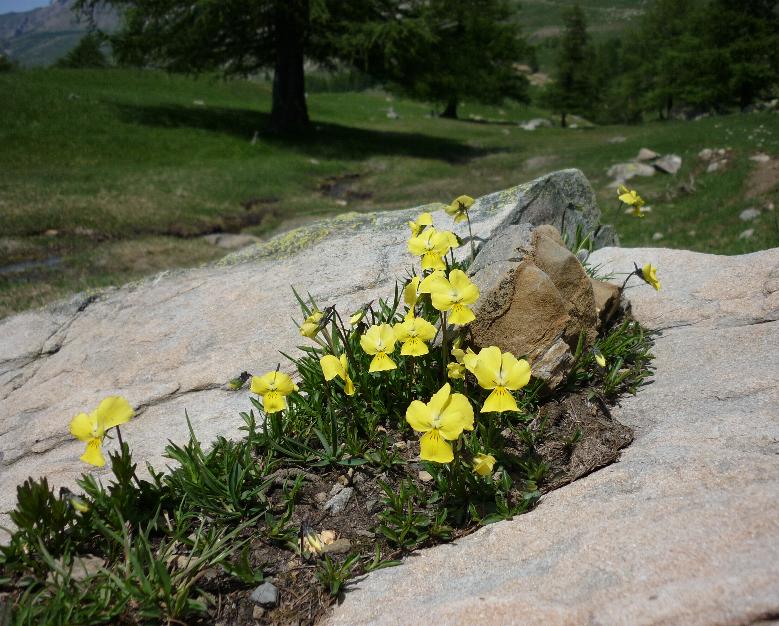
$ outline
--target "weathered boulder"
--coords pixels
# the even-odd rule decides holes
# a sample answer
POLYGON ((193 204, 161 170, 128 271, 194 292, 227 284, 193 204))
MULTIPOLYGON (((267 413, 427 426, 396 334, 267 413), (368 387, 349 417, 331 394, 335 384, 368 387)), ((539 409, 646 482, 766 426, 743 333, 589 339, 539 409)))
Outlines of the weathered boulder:
POLYGON ((682 159, 677 155, 673 154, 665 155, 653 162, 653 166, 659 171, 669 174, 676 174, 682 166, 682 159))
MULTIPOLYGON (((360 304, 387 295, 395 280, 404 278, 411 261, 406 248, 408 229, 406 222, 430 206, 401 211, 346 215, 300 228, 232 254, 220 263, 192 270, 171 272, 127 286, 79 296, 45 309, 26 312, 0 321, 0 511, 7 512, 15 502, 15 487, 29 476, 48 475, 53 484, 73 487, 75 478, 89 467, 79 461, 83 446, 68 434, 68 423, 77 412, 93 410, 105 395, 125 395, 137 411, 135 419, 121 428, 142 468, 147 460, 160 470, 165 467, 164 448, 168 440, 186 441, 185 409, 199 438, 208 444, 216 435, 237 436, 242 422, 239 413, 251 407, 246 393, 227 390, 225 382, 243 371, 260 373, 276 366, 292 369, 278 351, 291 352, 303 341, 290 319, 300 315, 290 287, 312 295, 321 306, 337 303, 342 311, 355 310, 360 304)), ((581 172, 567 169, 480 199, 471 210, 474 234, 480 242, 518 222, 564 224, 569 233, 580 223, 588 233, 595 230, 608 242, 607 230, 598 227, 599 213, 591 187, 581 172)), ((434 213, 437 226, 468 235, 462 224, 456 226, 442 210, 434 213)), ((99 477, 109 474, 106 468, 92 471, 99 477)), ((457 252, 462 257, 468 254, 467 244, 457 252)))
POLYGON ((655 168, 645 163, 629 162, 612 165, 607 171, 607 175, 619 184, 638 176, 646 177, 655 175, 655 168))
POLYGON ((481 291, 481 296, 474 309, 478 318, 470 325, 471 335, 476 347, 498 346, 503 350, 528 359, 534 374, 553 388, 563 381, 573 360, 572 353, 582 333, 588 345, 596 338, 599 321, 599 312, 596 306, 592 283, 578 259, 565 247, 559 233, 554 227, 546 225, 535 228, 527 224, 506 227, 483 246, 469 272, 481 291))
POLYGON ((635 161, 649 161, 659 158, 660 154, 648 148, 642 147, 636 157, 635 161))
POLYGON ((620 461, 545 496, 534 511, 507 522, 496 523, 456 542, 421 552, 398 567, 374 572, 356 585, 330 617, 329 624, 426 624, 434 614, 436 624, 492 623, 554 626, 643 624, 730 625, 775 623, 778 608, 779 552, 779 353, 779 248, 734 258, 674 250, 609 248, 594 252, 590 260, 613 272, 630 272, 634 261, 656 264, 663 289, 659 293, 636 280, 625 290, 634 314, 643 325, 656 331, 654 381, 612 410, 614 417, 635 430, 635 440, 622 454, 620 461))

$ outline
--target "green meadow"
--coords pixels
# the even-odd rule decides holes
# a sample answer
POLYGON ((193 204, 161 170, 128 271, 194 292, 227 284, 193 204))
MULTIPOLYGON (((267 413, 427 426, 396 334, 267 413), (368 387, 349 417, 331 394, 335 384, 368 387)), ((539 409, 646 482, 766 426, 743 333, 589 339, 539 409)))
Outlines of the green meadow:
POLYGON ((741 210, 778 204, 776 160, 761 165, 748 158, 760 151, 779 158, 779 114, 759 113, 712 117, 690 122, 680 121, 570 129, 544 128, 530 132, 519 128, 518 122, 548 115, 535 107, 510 104, 500 107, 462 106, 460 121, 432 117, 433 105, 401 99, 378 91, 323 91, 327 81, 310 81, 308 100, 314 131, 305 137, 281 138, 264 133, 270 107, 270 85, 266 82, 180 77, 146 70, 21 70, 0 76, 0 316, 44 303, 77 291, 125 282, 167 268, 195 265, 215 259, 226 252, 207 243, 201 235, 216 232, 244 232, 264 237, 309 220, 347 211, 375 211, 449 200, 462 192, 476 196, 511 186, 558 168, 582 168, 598 193, 605 221, 615 224, 623 245, 676 247, 725 254, 739 254, 779 245, 778 211, 763 210, 757 219, 747 223, 738 218, 741 210), (653 210, 642 220, 623 213, 606 173, 610 165, 633 158, 641 147, 682 156, 684 166, 676 176, 660 175, 630 180, 653 210), (729 148, 728 165, 711 174, 696 156, 702 148, 729 148), (750 238, 739 237, 746 229, 754 229, 750 238), (398 119, 387 117, 391 107, 398 119))

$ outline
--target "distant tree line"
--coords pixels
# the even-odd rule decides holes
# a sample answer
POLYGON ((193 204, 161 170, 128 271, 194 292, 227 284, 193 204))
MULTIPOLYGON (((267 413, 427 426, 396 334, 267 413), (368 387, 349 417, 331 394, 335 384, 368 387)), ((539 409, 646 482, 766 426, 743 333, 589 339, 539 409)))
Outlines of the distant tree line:
POLYGON ((273 88, 270 127, 277 132, 304 131, 309 125, 305 91, 305 62, 313 62, 324 68, 353 68, 406 95, 438 102, 446 116, 456 117, 458 104, 467 101, 495 103, 507 98, 528 101, 528 82, 516 66, 533 53, 521 34, 515 0, 252 0, 76 0, 76 8, 88 13, 103 4, 118 9, 124 20, 119 31, 104 34, 118 63, 186 72, 220 71, 226 75, 245 76, 273 69, 273 88))
POLYGON ((779 85, 779 2, 775 0, 653 0, 635 27, 623 35, 594 45, 588 37, 584 14, 577 3, 564 14, 565 28, 559 45, 555 81, 541 98, 564 121, 567 114, 579 114, 599 122, 637 122, 649 116, 668 117, 674 114, 693 114, 746 108, 760 99, 775 96, 779 85))

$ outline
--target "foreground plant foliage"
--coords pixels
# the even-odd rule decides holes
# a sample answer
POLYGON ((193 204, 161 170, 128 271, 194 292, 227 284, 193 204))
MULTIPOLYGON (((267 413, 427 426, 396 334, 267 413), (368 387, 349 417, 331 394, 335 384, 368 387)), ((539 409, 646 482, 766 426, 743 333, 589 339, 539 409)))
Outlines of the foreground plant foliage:
MULTIPOLYGON (((252 408, 241 414, 243 437, 236 441, 219 438, 206 449, 191 430, 187 444, 170 443, 165 451, 173 469, 162 474, 149 467, 141 476, 119 429, 133 414, 124 398, 106 398, 93 413, 75 416, 70 431, 88 445, 82 460, 97 466, 106 462, 101 449, 105 438, 118 437, 118 451, 107 453, 113 476, 105 485, 87 473, 81 477, 79 495, 64 489, 56 496, 45 478, 20 485, 10 541, 0 549, 0 578, 5 609, 13 624, 211 623, 220 618, 238 624, 261 620, 314 622, 353 577, 393 564, 407 551, 459 537, 476 527, 523 513, 538 502, 552 468, 540 451, 547 432, 541 406, 556 399, 532 375, 528 362, 493 345, 473 351, 468 331, 480 293, 453 252, 462 242, 455 233, 435 230, 430 213, 410 223, 409 251, 417 264, 390 297, 349 312, 301 297, 301 356, 285 356, 296 372, 278 362, 256 377, 245 373, 230 383, 236 392, 248 386, 252 408), (281 591, 281 604, 259 609, 247 598, 252 588, 269 578, 281 591)), ((623 393, 635 393, 650 373, 650 339, 636 323, 626 318, 589 346, 580 341, 566 387, 555 394, 579 394, 587 407, 605 406, 623 393)), ((462 195, 446 210, 471 231, 469 212, 474 200, 462 195)), ((562 443, 571 455, 582 432, 573 430, 562 443)), ((653 268, 633 273, 659 289, 653 268)))

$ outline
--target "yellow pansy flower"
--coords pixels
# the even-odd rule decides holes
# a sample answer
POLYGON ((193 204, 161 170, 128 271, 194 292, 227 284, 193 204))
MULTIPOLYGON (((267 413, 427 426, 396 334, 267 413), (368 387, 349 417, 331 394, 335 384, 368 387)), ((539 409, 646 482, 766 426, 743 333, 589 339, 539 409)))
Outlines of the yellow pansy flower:
POLYGON ((656 267, 649 263, 646 263, 642 268, 639 275, 646 282, 658 291, 660 290, 661 286, 659 281, 656 275, 656 267))
POLYGON ((467 213, 470 208, 475 202, 473 198, 467 195, 460 195, 451 204, 445 207, 445 212, 454 218, 455 223, 458 223, 467 220, 467 213))
POLYGON ((437 231, 431 227, 425 230, 418 235, 409 239, 408 244, 408 249, 411 254, 421 257, 422 270, 437 269, 443 270, 446 266, 444 262, 443 257, 449 250, 452 246, 452 240, 449 233, 437 231))
POLYGON ((289 375, 278 371, 273 371, 260 376, 253 376, 251 383, 251 391, 261 396, 264 410, 268 414, 277 412, 287 408, 287 403, 286 396, 293 392, 299 390, 289 375))
POLYGON ((358 311, 350 316, 349 320, 351 326, 356 326, 363 318, 365 314, 365 309, 363 308, 358 311))
POLYGON ((300 327, 300 334, 305 337, 312 338, 317 334, 319 328, 319 324, 323 316, 323 313, 315 309, 305 320, 303 324, 300 327))
POLYGON ((470 347, 465 350, 461 348, 462 337, 458 336, 455 340, 452 345, 451 351, 451 355, 454 356, 458 364, 465 364, 465 358, 470 355, 476 356, 470 347))
POLYGON ((472 463, 473 471, 480 476, 485 477, 492 473, 496 460, 493 455, 480 453, 475 456, 472 463))
POLYGON ((478 383, 481 387, 492 391, 482 407, 481 412, 491 412, 520 411, 511 392, 520 389, 528 384, 531 374, 531 370, 527 361, 517 359, 510 353, 502 353, 498 347, 492 346, 484 349, 472 357, 464 357, 466 368, 476 376, 478 383))
POLYGON ((426 342, 430 341, 436 335, 436 329, 432 324, 423 318, 409 317, 409 318, 393 327, 396 339, 402 343, 401 351, 401 355, 415 357, 424 355, 429 353, 429 349, 426 342))
POLYGON ((360 337, 360 344, 363 350, 368 354, 374 356, 369 367, 369 372, 376 372, 396 369, 397 365, 388 355, 392 353, 395 346, 396 338, 393 330, 391 326, 386 323, 372 326, 360 337))
POLYGON ((473 410, 467 398, 459 393, 451 394, 451 387, 447 382, 426 404, 416 399, 407 407, 406 420, 415 431, 424 433, 420 441, 420 459, 441 463, 450 463, 453 459, 453 449, 449 442, 457 439, 464 430, 474 430, 474 417, 473 410))
POLYGON ((598 351, 594 351, 594 358, 597 364, 601 367, 606 367, 606 360, 604 356, 601 352, 598 351))
POLYGON ((336 377, 341 378, 344 382, 344 391, 347 396, 352 396, 355 392, 353 382, 348 373, 348 366, 346 354, 342 354, 339 358, 329 354, 320 358, 320 364, 325 380, 329 381, 336 377))
POLYGON ((430 291, 433 307, 440 311, 450 311, 449 320, 452 324, 461 325, 468 324, 476 318, 469 306, 477 301, 480 294, 478 288, 468 278, 462 270, 452 270, 447 280, 442 274, 431 280, 426 286, 430 291))
POLYGON ((618 186, 618 199, 625 204, 632 207, 632 214, 643 218, 645 214, 642 208, 644 206, 645 202, 637 192, 636 190, 629 190, 623 185, 618 186))
POLYGON ((414 308, 419 298, 419 291, 418 291, 421 279, 419 276, 413 276, 403 289, 403 295, 404 301, 408 308, 409 316, 414 317, 414 308))
POLYGON ((447 375, 449 379, 456 380, 465 379, 465 367, 463 364, 456 362, 449 362, 447 365, 447 375))
POLYGON ((127 422, 133 416, 134 412, 128 401, 124 398, 119 396, 110 396, 101 401, 96 410, 89 414, 81 413, 75 416, 70 423, 70 431, 72 435, 87 444, 85 453, 80 457, 81 460, 92 465, 100 467, 105 466, 105 459, 102 453, 102 443, 106 433, 109 429, 127 422))
POLYGON ((416 237, 423 231, 426 226, 432 226, 433 223, 432 216, 429 212, 424 212, 419 215, 416 221, 409 221, 408 224, 411 230, 412 237, 416 237))

